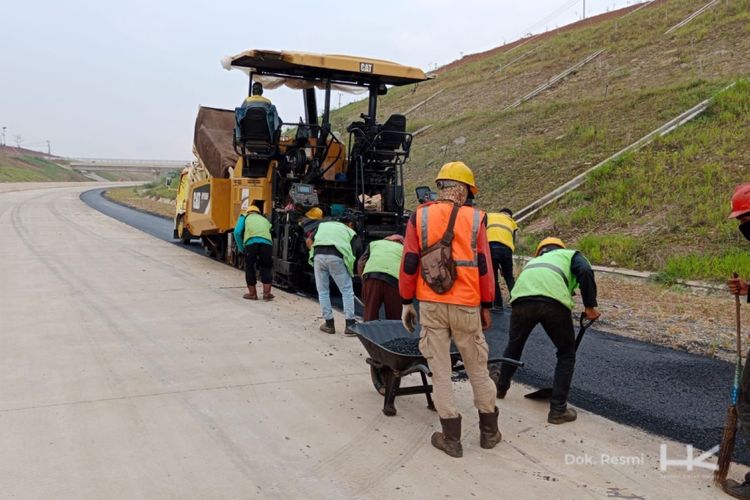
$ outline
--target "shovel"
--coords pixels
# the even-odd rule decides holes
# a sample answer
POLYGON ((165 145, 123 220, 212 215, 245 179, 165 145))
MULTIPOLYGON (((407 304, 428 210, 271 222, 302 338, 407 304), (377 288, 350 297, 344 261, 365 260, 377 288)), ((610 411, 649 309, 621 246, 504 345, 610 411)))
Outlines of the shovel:
MULTIPOLYGON (((577 352, 579 346, 586 331, 596 320, 587 320, 584 312, 582 312, 579 319, 579 329, 578 334, 575 340, 575 348, 577 352)), ((550 399, 553 389, 552 387, 546 387, 524 395, 525 398, 536 400, 541 400, 550 399)))

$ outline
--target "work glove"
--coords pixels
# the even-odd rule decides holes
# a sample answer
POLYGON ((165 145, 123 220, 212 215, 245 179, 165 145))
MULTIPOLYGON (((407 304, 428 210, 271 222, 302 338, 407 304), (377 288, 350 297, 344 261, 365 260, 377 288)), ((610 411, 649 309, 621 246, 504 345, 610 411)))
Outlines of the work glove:
POLYGON ((416 310, 413 304, 406 304, 402 306, 402 323, 406 330, 412 333, 414 332, 417 319, 417 315, 416 310))
POLYGON ((487 308, 482 308, 480 311, 480 316, 481 320, 482 330, 485 331, 491 328, 492 320, 491 314, 491 310, 487 308))

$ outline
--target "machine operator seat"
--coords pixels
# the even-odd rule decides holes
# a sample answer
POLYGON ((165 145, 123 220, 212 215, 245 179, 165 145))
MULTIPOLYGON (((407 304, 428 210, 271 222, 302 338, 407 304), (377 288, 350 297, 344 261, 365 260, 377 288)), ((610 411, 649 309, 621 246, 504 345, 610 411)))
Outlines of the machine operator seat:
POLYGON ((408 152, 411 141, 411 135, 406 133, 406 119, 404 115, 398 114, 392 114, 380 128, 372 143, 372 149, 370 153, 371 158, 377 161, 392 161, 401 153, 408 152))
POLYGON ((238 145, 241 150, 237 153, 265 159, 270 158, 276 154, 280 135, 280 129, 273 129, 271 124, 273 116, 270 116, 270 110, 262 107, 251 107, 247 108, 236 108, 236 115, 235 150, 238 145))

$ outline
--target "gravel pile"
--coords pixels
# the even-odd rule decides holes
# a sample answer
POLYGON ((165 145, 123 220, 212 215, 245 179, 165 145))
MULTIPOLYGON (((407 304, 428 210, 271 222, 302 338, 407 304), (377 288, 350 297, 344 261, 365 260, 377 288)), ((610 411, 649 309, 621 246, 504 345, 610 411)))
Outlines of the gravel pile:
POLYGON ((393 352, 409 356, 420 356, 422 355, 419 349, 419 338, 400 337, 389 341, 382 344, 382 347, 393 352))

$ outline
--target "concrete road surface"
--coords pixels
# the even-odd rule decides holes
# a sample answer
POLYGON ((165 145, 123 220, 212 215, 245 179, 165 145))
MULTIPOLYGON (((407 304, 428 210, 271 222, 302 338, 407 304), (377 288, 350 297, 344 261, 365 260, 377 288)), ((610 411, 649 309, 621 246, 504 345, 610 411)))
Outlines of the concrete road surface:
MULTIPOLYGON (((453 459, 430 447, 429 436, 438 426, 437 416, 426 409, 423 396, 400 397, 396 418, 381 415, 382 399, 371 386, 363 349, 357 339, 318 332, 318 306, 310 300, 279 292, 274 303, 242 301, 243 273, 126 226, 82 204, 78 194, 91 186, 47 185, 0 186, 0 421, 1 428, 0 491, 3 498, 458 498, 726 498, 711 485, 710 471, 678 465, 659 471, 661 439, 582 411, 577 422, 561 426, 547 425, 545 406, 523 400, 520 390, 499 402, 504 442, 489 452, 478 447, 477 418, 467 383, 454 384, 464 414, 464 459, 453 459)), ((666 441, 666 455, 671 460, 686 459, 686 446, 666 441)), ((738 477, 747 469, 734 466, 731 476, 738 477)))

